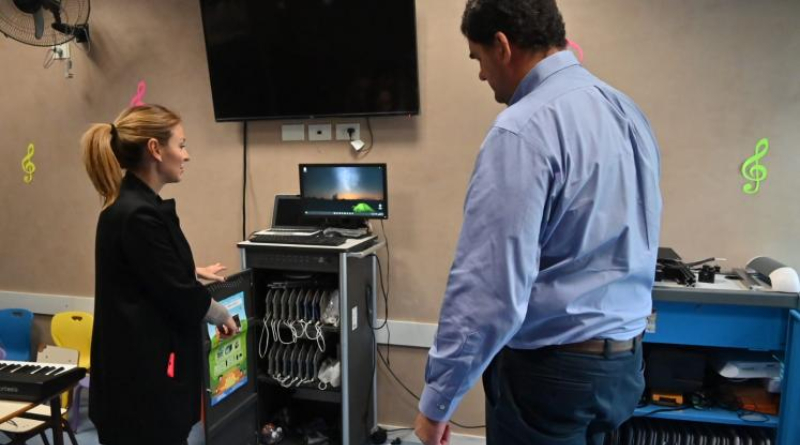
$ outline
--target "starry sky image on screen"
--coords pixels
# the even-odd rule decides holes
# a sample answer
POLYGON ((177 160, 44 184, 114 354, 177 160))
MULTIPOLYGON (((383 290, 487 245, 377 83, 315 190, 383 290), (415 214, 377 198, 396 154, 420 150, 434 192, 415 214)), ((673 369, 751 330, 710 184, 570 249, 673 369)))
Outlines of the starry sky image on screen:
POLYGON ((308 198, 335 200, 370 200, 379 201, 384 199, 384 191, 382 187, 383 173, 380 167, 358 167, 335 166, 331 167, 316 167, 305 169, 305 184, 304 195, 308 198))

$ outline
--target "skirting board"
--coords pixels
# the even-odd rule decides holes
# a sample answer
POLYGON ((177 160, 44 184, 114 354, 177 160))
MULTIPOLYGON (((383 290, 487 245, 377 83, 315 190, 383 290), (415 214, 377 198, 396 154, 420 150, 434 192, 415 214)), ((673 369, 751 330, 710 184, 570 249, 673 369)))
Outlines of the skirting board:
MULTIPOLYGON (((37 314, 44 315, 52 315, 65 311, 81 311, 93 313, 94 299, 90 297, 32 293, 8 291, 0 291, 0 309, 11 308, 26 308, 37 314)), ((391 331, 391 345, 398 346, 428 348, 432 345, 437 326, 435 323, 427 323, 407 321, 390 320, 388 326, 391 331)), ((386 328, 375 332, 379 344, 386 344, 389 338, 386 328)), ((376 326, 383 326, 383 320, 378 319, 376 326)))
POLYGON ((0 291, 0 309, 13 308, 24 308, 30 310, 35 314, 48 315, 53 315, 60 312, 69 311, 80 311, 93 313, 94 305, 94 299, 89 297, 56 295, 5 291, 0 291))
MULTIPOLYGON (((460 434, 451 434, 450 443, 452 445, 485 445, 486 443, 485 437, 481 436, 477 436, 460 434)), ((390 443, 394 438, 399 437, 401 438, 403 444, 407 444, 422 445, 419 440, 411 430, 405 429, 405 430, 389 433, 387 443, 390 443)), ((380 426, 388 431, 400 428, 405 428, 405 427, 390 425, 382 425, 380 426)))
MULTIPOLYGON (((429 323, 395 320, 389 320, 387 327, 388 327, 391 333, 391 337, 390 341, 392 346, 399 346, 423 348, 431 348, 436 332, 437 324, 433 323, 429 323)), ((389 337, 386 327, 375 332, 378 344, 387 344, 389 337)), ((382 319, 378 319, 375 326, 382 326, 384 321, 382 319)))

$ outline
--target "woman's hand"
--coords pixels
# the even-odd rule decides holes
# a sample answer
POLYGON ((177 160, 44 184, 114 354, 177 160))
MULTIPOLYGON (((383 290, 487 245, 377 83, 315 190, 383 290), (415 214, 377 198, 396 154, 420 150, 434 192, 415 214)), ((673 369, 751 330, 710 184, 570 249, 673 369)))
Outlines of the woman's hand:
POLYGON ((226 267, 220 263, 216 263, 205 267, 196 267, 196 275, 200 278, 206 280, 218 282, 225 282, 225 277, 218 274, 218 273, 227 269, 226 267))
POLYGON ((232 317, 228 317, 228 319, 222 324, 218 326, 218 330, 220 334, 220 339, 227 339, 239 333, 239 329, 236 323, 232 317))

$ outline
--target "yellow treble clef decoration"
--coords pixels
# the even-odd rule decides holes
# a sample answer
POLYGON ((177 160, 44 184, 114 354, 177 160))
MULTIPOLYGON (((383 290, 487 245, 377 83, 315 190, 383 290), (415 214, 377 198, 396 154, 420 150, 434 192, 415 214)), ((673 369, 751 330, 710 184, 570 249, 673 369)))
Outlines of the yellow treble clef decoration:
POLYGON ((741 167, 741 173, 744 178, 752 182, 745 184, 742 188, 743 192, 747 194, 754 194, 759 191, 760 183, 767 178, 767 168, 758 162, 769 152, 769 140, 763 137, 757 144, 755 150, 755 154, 746 160, 741 167))
POLYGON ((22 163, 22 170, 27 174, 22 178, 26 184, 30 184, 33 178, 33 173, 35 172, 36 168, 33 162, 31 162, 31 158, 33 157, 35 149, 34 148, 34 144, 30 143, 27 149, 27 155, 23 158, 22 163))

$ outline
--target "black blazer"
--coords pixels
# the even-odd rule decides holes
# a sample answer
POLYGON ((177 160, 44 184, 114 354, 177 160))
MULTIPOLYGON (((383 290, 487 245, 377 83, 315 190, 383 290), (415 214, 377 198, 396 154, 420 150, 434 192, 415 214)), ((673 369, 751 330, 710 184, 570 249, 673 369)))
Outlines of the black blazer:
POLYGON ((123 179, 119 199, 100 214, 96 237, 96 278, 94 323, 92 344, 89 416, 97 427, 101 444, 170 444, 182 442, 199 418, 201 400, 202 354, 201 331, 202 321, 210 305, 210 293, 197 281, 191 249, 180 228, 174 200, 163 200, 135 175, 128 173, 123 179), (174 377, 167 376, 170 355, 174 355, 174 377))

